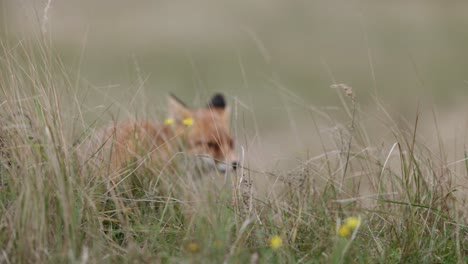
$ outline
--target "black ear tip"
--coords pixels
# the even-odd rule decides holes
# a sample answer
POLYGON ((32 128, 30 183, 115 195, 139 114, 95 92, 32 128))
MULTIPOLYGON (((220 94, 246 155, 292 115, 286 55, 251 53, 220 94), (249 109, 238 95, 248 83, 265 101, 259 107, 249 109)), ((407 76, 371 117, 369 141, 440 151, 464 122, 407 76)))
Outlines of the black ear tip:
POLYGON ((169 93, 169 97, 171 98, 180 104, 186 107, 187 105, 180 99, 175 95, 173 93, 169 93))
POLYGON ((225 108, 226 106, 226 102, 223 94, 219 93, 216 93, 212 98, 209 104, 208 105, 209 107, 220 108, 225 108))

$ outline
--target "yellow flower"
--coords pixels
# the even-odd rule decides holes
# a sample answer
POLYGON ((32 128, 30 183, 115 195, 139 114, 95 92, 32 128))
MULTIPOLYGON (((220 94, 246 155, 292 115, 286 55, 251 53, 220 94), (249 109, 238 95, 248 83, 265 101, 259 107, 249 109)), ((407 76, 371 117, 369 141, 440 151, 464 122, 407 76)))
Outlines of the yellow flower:
POLYGON ((195 253, 199 252, 200 248, 198 244, 194 242, 189 242, 191 243, 187 244, 187 250, 191 253, 195 253))
POLYGON ((338 232, 337 232, 340 237, 348 237, 351 233, 352 229, 346 225, 343 225, 339 227, 338 232))
POLYGON ((174 123, 174 119, 172 118, 166 118, 164 122, 164 124, 169 125, 174 123))
POLYGON ((342 237, 348 237, 354 230, 360 226, 360 220, 358 217, 352 216, 345 219, 343 224, 337 229, 337 234, 342 237))
POLYGON ((280 236, 276 235, 272 237, 269 242, 270 247, 275 250, 281 247, 282 245, 282 240, 280 236))
POLYGON ((358 217, 356 217, 352 216, 354 217, 349 217, 345 219, 344 224, 345 225, 349 228, 351 229, 355 229, 355 228, 359 227, 360 223, 360 221, 358 217))
POLYGON ((183 124, 187 126, 189 126, 193 125, 194 121, 192 118, 187 118, 183 119, 183 124))

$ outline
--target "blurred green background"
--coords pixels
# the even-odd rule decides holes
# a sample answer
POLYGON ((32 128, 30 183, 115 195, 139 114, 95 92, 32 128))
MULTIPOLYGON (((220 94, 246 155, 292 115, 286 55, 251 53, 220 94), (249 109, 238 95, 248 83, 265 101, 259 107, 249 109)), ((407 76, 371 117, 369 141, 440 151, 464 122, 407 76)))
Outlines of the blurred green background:
POLYGON ((118 102, 135 105, 135 111, 150 111, 163 108, 165 95, 172 91, 190 104, 199 104, 213 92, 224 92, 234 106, 238 127, 242 127, 245 117, 250 137, 250 144, 270 142, 261 146, 266 160, 281 159, 284 153, 297 152, 304 153, 318 145, 312 123, 303 124, 310 114, 304 109, 310 106, 332 112, 340 103, 336 93, 329 85, 336 83, 344 83, 352 87, 361 106, 371 109, 373 95, 377 95, 391 108, 403 113, 414 113, 416 102, 421 99, 446 110, 463 106, 468 87, 468 1, 395 1, 355 0, 286 1, 276 0, 234 1, 207 0, 195 1, 61 0, 52 0, 46 17, 44 13, 48 1, 26 1, 0 0, 2 36, 11 39, 37 39, 43 29, 72 76, 76 75, 83 80, 77 87, 84 90, 83 103, 92 114, 95 106, 118 102))

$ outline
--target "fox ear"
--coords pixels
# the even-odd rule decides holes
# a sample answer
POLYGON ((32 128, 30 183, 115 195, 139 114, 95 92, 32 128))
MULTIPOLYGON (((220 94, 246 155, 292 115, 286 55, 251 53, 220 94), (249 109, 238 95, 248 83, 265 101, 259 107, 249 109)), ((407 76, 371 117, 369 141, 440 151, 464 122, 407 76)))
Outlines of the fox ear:
POLYGON ((230 108, 227 106, 226 101, 222 93, 216 93, 211 99, 207 106, 209 108, 221 110, 220 113, 221 114, 224 121, 228 124, 229 124, 230 116, 230 108))
POLYGON ((181 120, 192 116, 192 114, 189 108, 178 98, 174 95, 170 94, 167 99, 168 103, 168 112, 169 116, 175 119, 181 120))
POLYGON ((231 110, 230 107, 225 107, 223 110, 222 114, 223 118, 223 119, 226 123, 227 124, 229 125, 230 119, 231 110))
POLYGON ((207 106, 207 107, 212 108, 225 109, 226 107, 226 102, 224 96, 220 93, 216 93, 211 99, 207 106))

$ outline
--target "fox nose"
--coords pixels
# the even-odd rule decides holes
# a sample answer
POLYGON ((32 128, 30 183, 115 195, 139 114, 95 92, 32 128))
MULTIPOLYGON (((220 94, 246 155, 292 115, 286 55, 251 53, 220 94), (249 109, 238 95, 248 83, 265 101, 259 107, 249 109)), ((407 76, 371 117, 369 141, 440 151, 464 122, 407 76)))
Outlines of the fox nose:
POLYGON ((235 162, 232 162, 232 166, 233 170, 236 170, 240 165, 237 161, 233 161, 235 162))

